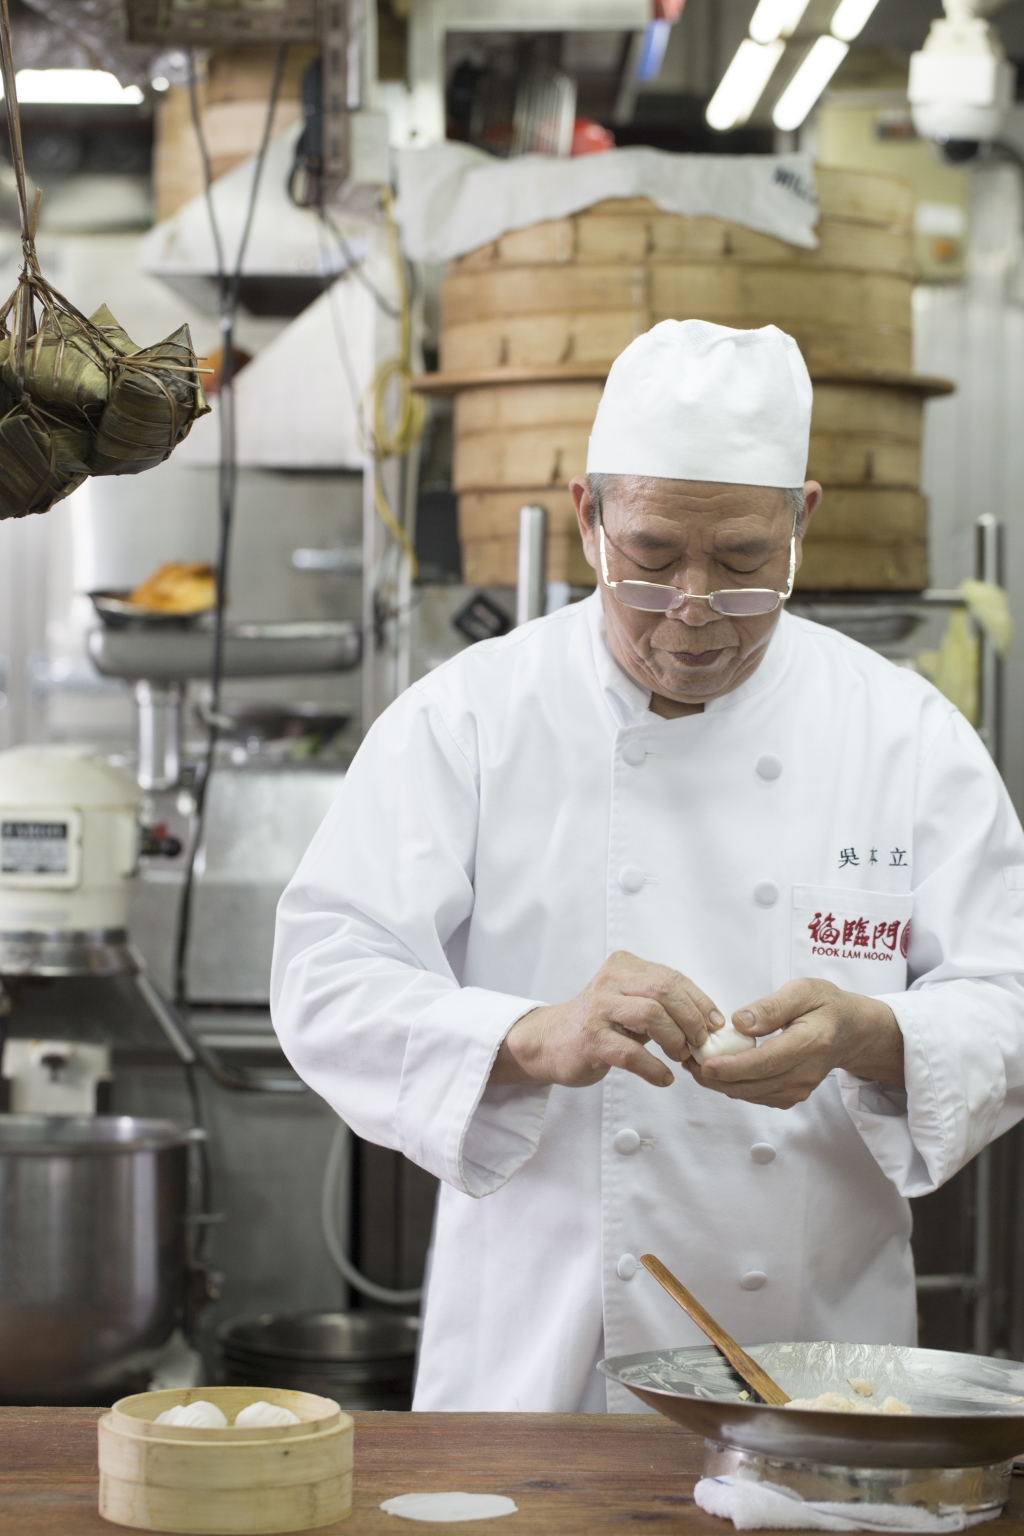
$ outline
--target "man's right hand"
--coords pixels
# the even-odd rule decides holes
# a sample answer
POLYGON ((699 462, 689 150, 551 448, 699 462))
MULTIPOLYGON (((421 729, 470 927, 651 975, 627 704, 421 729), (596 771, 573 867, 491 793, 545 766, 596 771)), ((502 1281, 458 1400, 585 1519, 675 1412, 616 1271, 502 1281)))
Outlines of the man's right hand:
POLYGON ((675 1080, 668 1068, 639 1042, 653 1040, 671 1060, 682 1062, 706 1041, 709 1032, 726 1022, 714 1003, 688 977, 666 967, 641 960, 626 951, 612 954, 582 993, 564 1004, 536 1008, 518 1020, 502 1043, 488 1082, 494 1085, 533 1083, 586 1087, 599 1082, 613 1066, 635 1074, 654 1086, 668 1086, 675 1080))

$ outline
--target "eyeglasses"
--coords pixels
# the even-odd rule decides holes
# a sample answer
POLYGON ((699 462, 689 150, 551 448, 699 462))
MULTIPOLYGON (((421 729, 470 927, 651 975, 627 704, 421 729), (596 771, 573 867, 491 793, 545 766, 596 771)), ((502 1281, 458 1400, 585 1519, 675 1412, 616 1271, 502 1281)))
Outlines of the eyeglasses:
POLYGON ((679 609, 687 600, 708 601, 713 611, 724 616, 749 617, 771 613, 792 595, 796 570, 796 529, 791 538, 788 581, 785 591, 761 588, 719 590, 708 594, 693 594, 671 585, 631 579, 612 581, 609 576, 606 552, 606 536, 602 518, 599 524, 599 541, 602 576, 605 584, 613 593, 617 601, 634 609, 668 613, 679 609))

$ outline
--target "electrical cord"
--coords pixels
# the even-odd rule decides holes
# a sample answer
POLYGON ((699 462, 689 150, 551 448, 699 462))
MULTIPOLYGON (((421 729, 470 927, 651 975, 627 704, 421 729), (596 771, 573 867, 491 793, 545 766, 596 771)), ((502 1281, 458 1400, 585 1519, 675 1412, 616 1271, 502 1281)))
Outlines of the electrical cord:
POLYGON ((392 261, 399 297, 399 343, 398 352, 378 365, 367 391, 361 418, 362 435, 373 459, 374 495, 377 513, 407 558, 413 582, 418 574, 418 563, 414 547, 407 531, 390 507, 380 474, 380 464, 387 459, 405 457, 422 435, 426 419, 426 405, 423 397, 411 389, 411 299, 400 249, 398 231, 392 212, 392 196, 389 188, 381 188, 381 199, 389 254, 392 261))
POLYGON ((194 810, 178 912, 174 973, 174 1003, 183 1010, 188 1008, 187 965, 193 903, 196 858, 205 828, 207 796, 219 734, 218 724, 223 668, 227 582, 237 480, 237 448, 234 407, 234 329, 243 267, 288 52, 284 45, 278 50, 261 142, 253 172, 253 180, 233 273, 228 277, 223 242, 212 193, 213 180, 208 146, 199 109, 194 50, 188 52, 190 110, 200 150, 208 215, 216 255, 222 356, 219 402, 220 454, 218 469, 218 500, 219 516, 216 601, 207 746, 193 786, 194 810))
POLYGON ((406 1290, 396 1290, 384 1287, 370 1280, 355 1267, 339 1234, 339 1226, 346 1227, 349 1220, 352 1131, 340 1117, 328 1152, 321 1192, 321 1223, 324 1240, 334 1264, 345 1281, 369 1299, 391 1306, 407 1306, 417 1304, 422 1296, 422 1287, 406 1290), (344 1221, 339 1221, 339 1207, 343 1201, 344 1221))
POLYGON ((344 234, 325 209, 321 206, 317 211, 322 222, 333 236, 346 260, 346 265, 338 275, 352 275, 369 292, 377 306, 388 318, 398 321, 401 317, 401 307, 392 305, 384 296, 367 275, 364 268, 366 258, 357 256, 348 243, 344 234))

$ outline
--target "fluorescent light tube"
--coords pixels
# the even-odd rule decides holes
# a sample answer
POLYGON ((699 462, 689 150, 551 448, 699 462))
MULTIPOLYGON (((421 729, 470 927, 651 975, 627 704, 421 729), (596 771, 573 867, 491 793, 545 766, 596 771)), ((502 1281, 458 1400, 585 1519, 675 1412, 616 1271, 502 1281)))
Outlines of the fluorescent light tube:
MULTIPOLYGON (((48 69, 44 70, 24 69, 16 74, 16 92, 20 104, 117 105, 138 105, 144 100, 142 90, 136 85, 122 87, 114 74, 105 71, 84 69, 48 69)), ((3 93, 0 84, 0 99, 3 93)))
POLYGON ((712 128, 723 131, 739 126, 746 122, 761 96, 785 48, 784 42, 778 41, 763 46, 747 38, 740 45, 707 108, 706 120, 712 128))
POLYGON ((847 43, 831 36, 821 36, 816 41, 778 100, 773 113, 773 123, 779 130, 792 131, 801 126, 850 49, 847 43))
POLYGON ((809 0, 760 0, 749 24, 750 37, 758 43, 766 44, 791 35, 798 27, 809 0))
POLYGON ((831 20, 831 31, 834 36, 848 43, 858 36, 878 4, 878 0, 841 0, 831 20))

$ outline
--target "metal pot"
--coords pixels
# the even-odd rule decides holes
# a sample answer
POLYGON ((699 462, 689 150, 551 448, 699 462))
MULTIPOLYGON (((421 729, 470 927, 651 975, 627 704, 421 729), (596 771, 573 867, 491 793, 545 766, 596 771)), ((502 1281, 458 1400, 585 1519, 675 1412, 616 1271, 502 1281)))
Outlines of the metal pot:
POLYGON ((127 1385, 148 1381, 148 1368, 181 1318, 185 1292, 189 1129, 169 1122, 120 1117, 0 1115, 0 1401, 11 1403, 99 1403, 111 1401, 127 1385))
POLYGON ((413 1371, 419 1326, 419 1318, 368 1310, 364 1312, 266 1315, 240 1318, 223 1325, 218 1333, 225 1381, 228 1385, 275 1386, 310 1392, 333 1399, 343 1407, 364 1410, 411 1408, 413 1371))

